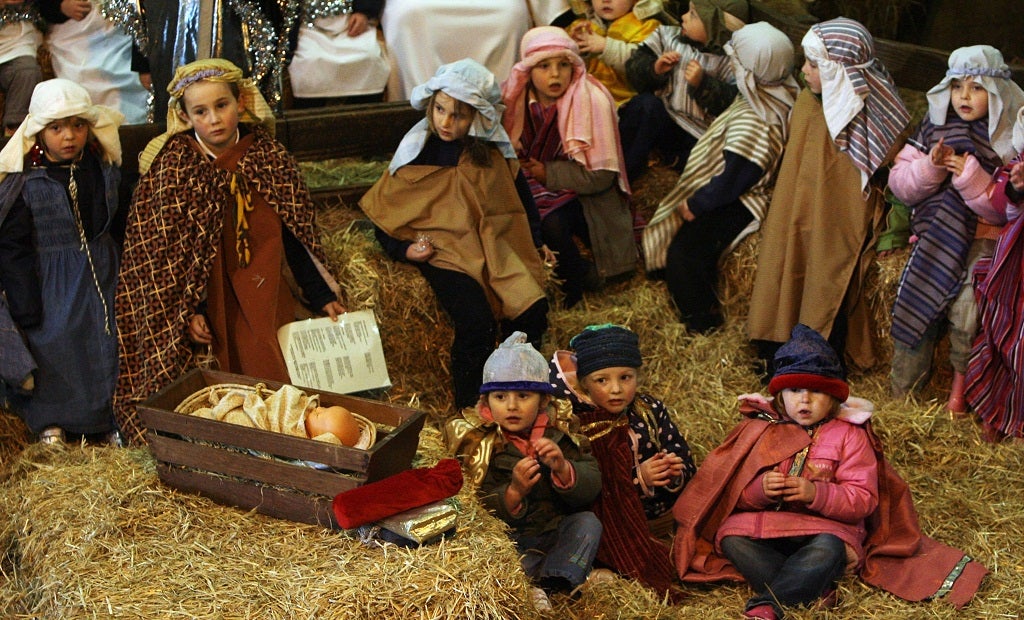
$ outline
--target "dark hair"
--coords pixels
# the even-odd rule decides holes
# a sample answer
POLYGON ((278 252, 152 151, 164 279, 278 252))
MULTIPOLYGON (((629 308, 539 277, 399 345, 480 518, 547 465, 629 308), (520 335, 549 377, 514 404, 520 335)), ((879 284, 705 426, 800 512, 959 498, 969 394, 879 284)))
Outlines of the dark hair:
MULTIPOLYGON (((472 163, 480 167, 490 167, 489 143, 468 134, 459 140, 468 154, 472 163)), ((429 97, 426 108, 426 118, 430 132, 436 135, 437 133, 432 114, 437 93, 442 91, 434 91, 429 97)), ((478 112, 474 107, 452 96, 459 111, 466 111, 475 116, 478 112)))

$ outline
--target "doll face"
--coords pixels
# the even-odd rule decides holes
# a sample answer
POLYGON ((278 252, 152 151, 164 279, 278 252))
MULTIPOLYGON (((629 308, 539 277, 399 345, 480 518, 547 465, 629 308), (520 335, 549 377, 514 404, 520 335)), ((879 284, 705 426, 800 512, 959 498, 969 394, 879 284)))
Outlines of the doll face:
POLYGON ((187 87, 183 94, 181 103, 183 111, 178 111, 183 118, 191 123, 197 135, 214 154, 218 156, 235 144, 240 116, 244 108, 238 97, 233 91, 230 85, 226 83, 202 80, 187 87))
POLYGON ((443 92, 439 91, 434 94, 430 114, 431 126, 435 132, 443 141, 450 142, 461 140, 467 136, 475 116, 475 109, 461 101, 454 98, 443 92))
POLYGON ((619 414, 626 410, 635 398, 638 385, 638 370, 630 367, 609 367, 592 372, 584 377, 581 384, 589 397, 595 405, 611 414, 619 414))
POLYGON ((593 0, 592 4, 596 14, 607 22, 612 22, 624 16, 630 12, 635 4, 637 0, 593 0))
POLYGON ((88 140, 90 126, 87 120, 73 116, 49 122, 40 133, 41 144, 48 159, 57 162, 61 162, 74 160, 82 153, 88 140))
POLYGON ((989 92, 979 83, 974 81, 973 77, 969 76, 963 79, 954 79, 950 81, 951 104, 959 117, 963 120, 968 122, 978 120, 988 115, 988 106, 989 92))
POLYGON ((690 2, 688 11, 681 16, 681 24, 682 34, 689 39, 700 44, 708 44, 708 36, 705 25, 698 13, 694 3, 690 2))
POLYGON ((566 57, 560 56, 545 59, 536 64, 531 70, 530 75, 532 86, 539 102, 546 107, 551 105, 568 90, 573 74, 573 63, 566 57))
POLYGON ((532 429, 542 408, 546 406, 549 399, 548 395, 538 392, 516 390, 487 392, 486 399, 495 421, 505 432, 528 435, 532 429))
POLYGON ((801 69, 803 74, 805 83, 810 91, 816 94, 822 94, 822 89, 821 78, 817 64, 813 63, 809 60, 805 60, 805 62, 801 69))
POLYGON ((785 388, 781 393, 783 406, 786 414, 801 426, 806 427, 812 426, 831 415, 836 408, 836 399, 829 394, 805 389, 799 389, 785 388))

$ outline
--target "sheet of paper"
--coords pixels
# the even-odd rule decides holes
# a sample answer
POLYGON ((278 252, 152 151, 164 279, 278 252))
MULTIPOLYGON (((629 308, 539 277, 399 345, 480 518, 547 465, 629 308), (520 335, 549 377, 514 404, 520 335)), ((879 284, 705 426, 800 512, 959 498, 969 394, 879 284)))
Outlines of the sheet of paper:
POLYGON ((378 326, 372 311, 365 310, 341 314, 336 323, 325 317, 303 320, 284 325, 278 331, 278 339, 287 364, 291 383, 297 386, 309 387, 337 393, 350 393, 373 389, 390 387, 391 383, 387 370, 378 326))

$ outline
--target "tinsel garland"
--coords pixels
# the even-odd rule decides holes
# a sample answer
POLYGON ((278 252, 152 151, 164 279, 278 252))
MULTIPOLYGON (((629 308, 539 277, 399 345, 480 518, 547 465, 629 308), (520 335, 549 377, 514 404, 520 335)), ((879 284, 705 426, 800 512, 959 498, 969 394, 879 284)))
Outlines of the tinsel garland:
POLYGON ((130 36, 140 50, 149 50, 148 32, 138 0, 106 0, 100 4, 100 11, 105 19, 122 29, 126 34, 130 36))
POLYGON ((314 28, 316 19, 323 17, 331 17, 344 14, 349 14, 353 12, 353 0, 310 0, 303 5, 302 16, 303 24, 310 28, 314 28))
POLYGON ((229 0, 228 4, 240 19, 243 26, 243 38, 246 48, 253 58, 252 80, 258 85, 269 105, 276 109, 280 103, 284 69, 288 53, 288 34, 298 22, 301 6, 299 0, 277 0, 284 21, 279 32, 274 23, 259 9, 258 3, 242 0, 229 0))
POLYGON ((35 4, 36 3, 25 3, 14 5, 3 5, 0 9, 0 27, 21 22, 32 22, 40 31, 45 31, 45 23, 35 4))

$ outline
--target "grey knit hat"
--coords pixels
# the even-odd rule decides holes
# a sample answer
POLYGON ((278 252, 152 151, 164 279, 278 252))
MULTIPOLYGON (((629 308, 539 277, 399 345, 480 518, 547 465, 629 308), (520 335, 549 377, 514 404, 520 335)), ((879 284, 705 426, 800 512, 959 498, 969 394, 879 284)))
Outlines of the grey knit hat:
POLYGON ((576 369, 577 377, 581 378, 595 371, 612 367, 622 367, 639 368, 642 364, 642 356, 638 345, 639 339, 635 333, 623 326, 612 324, 589 325, 570 340, 570 346, 575 354, 577 367, 576 369))
POLYGON ((483 382, 480 388, 480 394, 502 390, 519 390, 551 394, 555 390, 549 380, 549 368, 547 360, 527 340, 527 336, 524 332, 516 331, 510 336, 492 353, 484 364, 483 375, 483 382))

